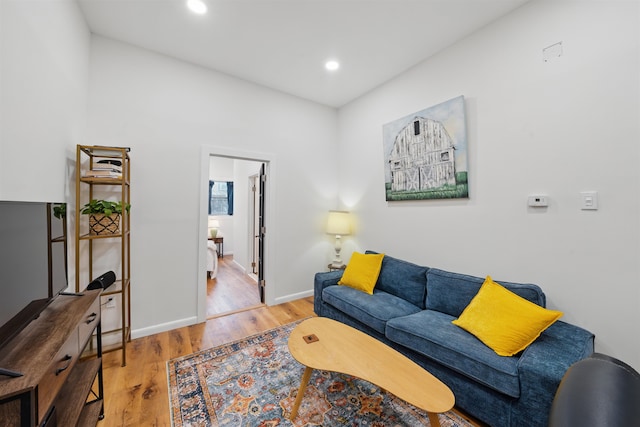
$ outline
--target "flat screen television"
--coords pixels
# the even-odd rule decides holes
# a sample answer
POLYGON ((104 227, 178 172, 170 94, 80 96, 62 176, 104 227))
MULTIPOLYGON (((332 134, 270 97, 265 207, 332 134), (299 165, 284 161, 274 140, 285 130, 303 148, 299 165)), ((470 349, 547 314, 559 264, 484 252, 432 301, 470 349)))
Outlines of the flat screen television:
POLYGON ((65 217, 57 218, 54 214, 54 208, 67 207, 62 203, 6 201, 0 201, 0 348, 4 347, 8 342, 38 316, 55 297, 68 286, 67 262, 67 230, 65 217))

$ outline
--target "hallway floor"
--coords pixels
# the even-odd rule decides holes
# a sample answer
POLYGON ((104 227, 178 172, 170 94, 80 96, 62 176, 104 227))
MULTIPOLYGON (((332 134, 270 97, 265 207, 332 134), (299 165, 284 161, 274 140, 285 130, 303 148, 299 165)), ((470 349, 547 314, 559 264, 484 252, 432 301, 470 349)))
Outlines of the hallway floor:
POLYGON ((215 317, 229 313, 243 310, 261 305, 259 295, 258 285, 249 275, 245 274, 239 266, 233 262, 233 255, 228 255, 218 259, 218 272, 216 278, 207 280, 207 318, 215 317))

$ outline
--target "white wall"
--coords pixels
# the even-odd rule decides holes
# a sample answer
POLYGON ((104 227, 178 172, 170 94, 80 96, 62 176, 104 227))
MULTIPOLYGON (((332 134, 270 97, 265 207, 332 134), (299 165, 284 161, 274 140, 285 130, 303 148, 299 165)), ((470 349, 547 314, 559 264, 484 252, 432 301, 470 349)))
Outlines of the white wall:
POLYGON ((356 213, 359 226, 345 251, 373 249, 425 265, 501 280, 539 283, 547 295, 548 306, 564 311, 564 319, 596 333, 596 350, 616 356, 640 369, 640 335, 636 332, 640 319, 640 255, 639 94, 639 2, 617 1, 535 1, 452 46, 339 111, 340 203, 356 213), (465 95, 468 132, 470 199, 385 203, 381 125, 459 95, 465 95), (599 192, 600 210, 583 212, 579 206, 579 191, 592 190, 599 192), (565 55, 548 63, 542 61, 542 48, 562 40, 565 55), (527 195, 548 194, 551 206, 542 210, 527 209, 527 195))
POLYGON ((72 0, 43 1, 1 0, 0 50, 0 199, 70 201, 74 196, 73 171, 75 163, 75 145, 82 142, 85 128, 90 35, 76 2, 72 0))
POLYGON ((277 172, 271 178, 277 191, 270 202, 273 206, 272 231, 269 235, 275 249, 270 252, 271 288, 272 302, 289 298, 312 287, 312 274, 322 268, 324 254, 322 245, 317 244, 322 213, 336 198, 337 165, 334 161, 337 137, 335 110, 254 85, 192 65, 101 37, 92 37, 88 141, 94 144, 131 146, 132 163, 132 312, 134 335, 142 335, 192 322, 196 313, 198 280, 207 273, 198 271, 201 170, 201 147, 207 145, 246 151, 266 153, 277 160, 277 172))
MULTIPOLYGON (((0 199, 31 201, 65 201, 71 204, 67 212, 73 212, 75 193, 74 175, 75 165, 75 145, 83 142, 86 120, 90 35, 76 2, 72 0, 45 1, 0 0, 0 199)), ((74 257, 75 251, 73 236, 69 240, 69 282, 73 288, 75 281, 74 257)), ((73 230, 73 215, 70 215, 69 230, 73 230)))

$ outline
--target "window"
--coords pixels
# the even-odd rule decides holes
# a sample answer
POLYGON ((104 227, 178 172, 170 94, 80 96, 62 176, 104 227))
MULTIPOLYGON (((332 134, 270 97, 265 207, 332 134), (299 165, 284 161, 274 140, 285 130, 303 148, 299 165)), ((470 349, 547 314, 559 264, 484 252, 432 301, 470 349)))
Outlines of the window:
POLYGON ((420 122, 418 121, 414 121, 413 126, 414 124, 414 135, 420 135, 420 122))
POLYGON ((209 181, 209 215, 233 215, 233 182, 221 181, 209 181))

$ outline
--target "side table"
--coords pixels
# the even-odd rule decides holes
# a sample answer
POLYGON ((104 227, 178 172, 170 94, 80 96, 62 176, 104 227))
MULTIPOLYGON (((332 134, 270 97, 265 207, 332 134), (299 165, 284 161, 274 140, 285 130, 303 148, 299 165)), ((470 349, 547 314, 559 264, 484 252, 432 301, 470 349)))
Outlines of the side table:
POLYGON ((216 244, 217 248, 218 258, 222 258, 224 255, 224 238, 222 237, 209 237, 208 240, 211 240, 216 244))

